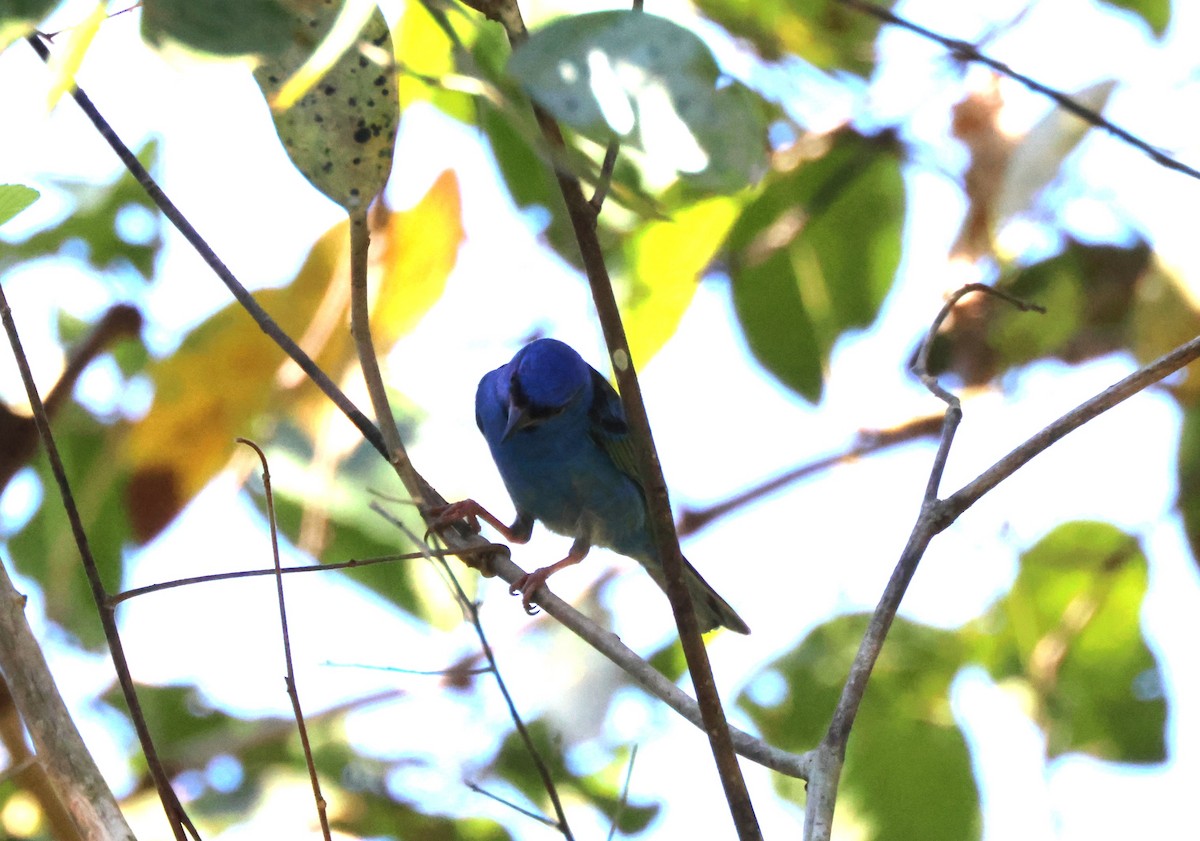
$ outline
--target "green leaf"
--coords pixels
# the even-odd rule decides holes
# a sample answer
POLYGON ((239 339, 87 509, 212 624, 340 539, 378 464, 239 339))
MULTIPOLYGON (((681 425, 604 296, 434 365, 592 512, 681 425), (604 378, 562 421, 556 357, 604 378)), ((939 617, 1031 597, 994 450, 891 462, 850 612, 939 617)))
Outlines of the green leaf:
POLYGON ((508 70, 535 100, 560 120, 603 145, 614 135, 645 154, 645 169, 656 174, 650 180, 664 182, 677 175, 699 189, 730 193, 757 179, 765 167, 765 118, 755 95, 739 83, 726 83, 708 47, 693 32, 664 18, 632 11, 609 11, 564 17, 537 31, 509 60, 508 70))
POLYGON ((200 3, 193 0, 144 0, 142 15, 142 36, 150 45, 158 47, 172 40, 198 51, 218 55, 268 54, 281 52, 291 44, 296 34, 295 18, 282 0, 206 0, 200 3))
MULTIPOLYGON (((632 834, 642 831, 659 812, 660 806, 655 803, 640 804, 633 802, 620 803, 620 794, 627 761, 619 757, 598 773, 584 777, 570 775, 564 768, 562 739, 543 719, 527 723, 528 732, 541 757, 547 764, 560 796, 584 800, 610 820, 620 809, 622 815, 618 826, 622 832, 632 834)), ((522 739, 515 733, 510 733, 501 746, 488 771, 513 786, 533 803, 549 811, 550 806, 544 783, 522 739)))
MULTIPOLYGON (((978 837, 982 828, 978 797, 966 744, 950 713, 948 686, 964 662, 965 646, 960 635, 897 618, 873 673, 850 739, 839 795, 838 820, 852 823, 870 839, 944 839, 954 841, 978 837)), ((770 666, 787 688, 780 702, 760 705, 746 692, 738 700, 770 744, 792 751, 809 750, 821 740, 867 623, 866 614, 839 617, 813 630, 799 647, 770 666)), ((803 804, 805 797, 802 783, 778 777, 775 785, 783 796, 803 804)))
MULTIPOLYGON (((130 537, 122 492, 127 478, 116 457, 120 434, 118 428, 102 426, 82 408, 69 403, 54 420, 54 435, 93 555, 104 585, 112 592, 118 588, 123 570, 123 547, 130 537)), ((43 590, 47 614, 51 620, 77 638, 82 646, 96 651, 106 644, 97 610, 54 478, 43 454, 32 463, 44 490, 43 504, 23 529, 9 540, 8 549, 19 572, 36 580, 43 590)))
POLYGON ((294 14, 291 26, 304 37, 293 38, 282 52, 265 60, 254 70, 254 77, 272 109, 276 129, 294 166, 322 193, 349 212, 367 205, 382 191, 390 174, 400 113, 391 36, 384 17, 377 7, 353 43, 304 96, 284 110, 275 109, 273 101, 334 25, 337 9, 332 0, 325 0, 315 14, 294 14))
MULTIPOLYGON (((875 68, 875 40, 881 24, 877 19, 834 0, 696 0, 701 12, 733 34, 749 41, 763 57, 769 60, 781 60, 790 52, 822 70, 851 72, 864 78, 869 77, 875 68)), ((890 1, 879 4, 890 8, 890 1)))
POLYGON ((821 398, 824 370, 835 342, 845 331, 870 325, 891 287, 899 261, 905 204, 905 192, 895 142, 890 136, 864 137, 846 129, 832 137, 828 150, 788 172, 777 174, 736 223, 728 241, 733 300, 738 320, 754 355, 776 378, 812 402, 821 398))
POLYGON ((1184 413, 1177 459, 1178 491, 1176 505, 1183 519, 1184 526, 1194 560, 1200 566, 1200 406, 1192 405, 1184 413))
POLYGON ((976 626, 988 630, 982 650, 985 665, 996 679, 1019 687, 1034 699, 1034 717, 1046 732, 1049 756, 1078 751, 1102 759, 1125 762, 1158 762, 1164 760, 1166 710, 1157 663, 1141 632, 1139 620, 1147 583, 1147 562, 1136 539, 1110 524, 1082 521, 1059 526, 1021 556, 1019 573, 1010 593, 976 626))
POLYGON ((1116 8, 1130 11, 1143 19, 1157 37, 1162 37, 1170 23, 1171 17, 1171 0, 1103 0, 1107 4, 1116 8))
POLYGON ((30 206, 40 197, 40 193, 36 190, 27 186, 12 184, 0 184, 0 226, 13 218, 30 206))

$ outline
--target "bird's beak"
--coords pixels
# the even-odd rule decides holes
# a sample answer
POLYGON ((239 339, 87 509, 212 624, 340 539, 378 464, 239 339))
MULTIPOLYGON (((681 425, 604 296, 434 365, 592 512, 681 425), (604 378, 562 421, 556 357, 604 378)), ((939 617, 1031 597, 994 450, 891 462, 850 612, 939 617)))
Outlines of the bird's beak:
POLYGON ((511 435, 529 425, 530 419, 524 408, 517 405, 514 401, 510 401, 508 409, 507 423, 502 436, 501 441, 505 441, 509 439, 511 435))

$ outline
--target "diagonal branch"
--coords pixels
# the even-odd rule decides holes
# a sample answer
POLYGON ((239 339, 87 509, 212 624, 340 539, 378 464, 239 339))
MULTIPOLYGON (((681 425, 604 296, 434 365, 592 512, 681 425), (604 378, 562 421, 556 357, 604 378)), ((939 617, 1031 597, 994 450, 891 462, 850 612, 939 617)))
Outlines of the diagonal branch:
MULTIPOLYGON (((50 428, 46 408, 42 401, 21 343, 6 296, 0 285, 0 316, 22 379, 41 441, 46 453, 98 612, 118 680, 151 775, 176 839, 184 841, 188 831, 198 840, 199 835, 171 786, 170 780, 159 758, 141 709, 118 630, 113 610, 107 606, 107 595, 88 541, 60 455, 50 428)), ((78 808, 76 803, 68 808, 78 808)))
POLYGON ((942 45, 960 60, 982 64, 1036 92, 1048 97, 1064 110, 1101 129, 1142 152, 1157 164, 1190 177, 1200 179, 1200 171, 1179 161, 1128 131, 1106 119, 1097 112, 1082 105, 1065 93, 1042 83, 1013 69, 1007 64, 983 54, 976 46, 968 42, 942 35, 897 15, 888 9, 865 0, 836 0, 841 4, 886 23, 900 27, 942 45))

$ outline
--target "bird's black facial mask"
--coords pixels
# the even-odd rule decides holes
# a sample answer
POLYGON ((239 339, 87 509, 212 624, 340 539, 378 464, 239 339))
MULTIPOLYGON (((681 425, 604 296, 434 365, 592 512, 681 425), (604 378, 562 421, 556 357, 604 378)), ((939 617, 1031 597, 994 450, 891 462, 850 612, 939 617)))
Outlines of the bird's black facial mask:
POLYGON ((531 402, 522 388, 519 376, 514 373, 510 380, 507 422, 501 440, 506 441, 517 432, 531 429, 565 411, 570 401, 559 406, 543 406, 531 402))

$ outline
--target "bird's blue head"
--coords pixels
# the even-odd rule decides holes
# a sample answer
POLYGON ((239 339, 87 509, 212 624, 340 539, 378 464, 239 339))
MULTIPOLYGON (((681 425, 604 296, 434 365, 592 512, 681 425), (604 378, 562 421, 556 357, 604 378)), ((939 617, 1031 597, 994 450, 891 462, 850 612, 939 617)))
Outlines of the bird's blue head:
POLYGON ((548 338, 534 341, 520 350, 508 365, 509 381, 509 403, 508 420, 503 437, 506 439, 519 430, 530 428, 563 414, 571 405, 581 403, 578 399, 591 382, 591 369, 578 353, 562 342, 548 338))

